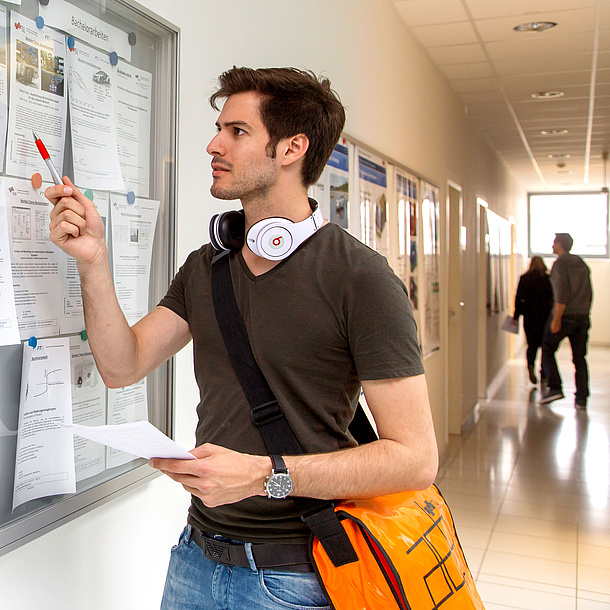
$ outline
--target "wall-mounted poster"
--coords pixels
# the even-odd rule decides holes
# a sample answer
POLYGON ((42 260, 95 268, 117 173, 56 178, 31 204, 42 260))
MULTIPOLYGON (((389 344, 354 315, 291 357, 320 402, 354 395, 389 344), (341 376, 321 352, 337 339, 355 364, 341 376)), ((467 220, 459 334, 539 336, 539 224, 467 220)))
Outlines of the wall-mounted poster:
POLYGON ((424 358, 440 348, 440 262, 439 189, 422 181, 422 229, 424 280, 425 287, 423 333, 422 347, 424 358))
POLYGON ((417 178, 397 168, 396 173, 396 198, 398 202, 398 233, 399 237, 398 254, 398 267, 399 275, 407 286, 416 318, 419 325, 418 313, 419 308, 418 287, 419 283, 418 244, 417 178))
POLYGON ((397 168, 395 178, 396 197, 398 212, 398 245, 397 268, 397 273, 403 281, 408 286, 410 274, 409 267, 409 256, 410 252, 409 245, 410 238, 409 233, 409 211, 408 188, 408 178, 397 168))
POLYGON ((387 195, 387 164, 385 160, 358 147, 357 155, 358 159, 358 169, 360 197, 361 237, 362 242, 388 258, 389 252, 388 200, 387 195))
POLYGON ((59 173, 63 176, 63 163, 66 127, 67 106, 64 82, 64 62, 66 54, 65 35, 50 28, 39 29, 35 21, 11 10, 10 17, 10 29, 11 33, 9 115, 8 134, 6 156, 6 173, 23 178, 30 179, 33 173, 41 171, 45 167, 33 139, 32 129, 42 138, 59 173))
POLYGON ((324 218, 346 229, 349 229, 349 147, 345 138, 341 138, 340 142, 336 145, 317 183, 309 188, 309 195, 318 201, 323 214, 324 218))
POLYGON ((499 313, 510 307, 509 298, 509 289, 511 242, 511 223, 487 208, 486 212, 487 226, 486 226, 488 249, 487 253, 488 257, 488 300, 487 305, 488 313, 499 313))

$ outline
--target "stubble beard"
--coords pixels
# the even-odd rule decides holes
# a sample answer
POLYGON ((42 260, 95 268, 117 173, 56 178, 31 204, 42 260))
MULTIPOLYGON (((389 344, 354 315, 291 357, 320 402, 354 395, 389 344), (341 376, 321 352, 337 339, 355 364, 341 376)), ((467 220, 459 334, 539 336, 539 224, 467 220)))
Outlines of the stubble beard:
POLYGON ((268 157, 265 161, 253 167, 249 167, 241 177, 237 176, 233 183, 225 187, 213 182, 210 191, 213 197, 223 200, 241 200, 242 202, 252 200, 262 200, 266 198, 270 190, 277 182, 276 168, 272 159, 268 157))

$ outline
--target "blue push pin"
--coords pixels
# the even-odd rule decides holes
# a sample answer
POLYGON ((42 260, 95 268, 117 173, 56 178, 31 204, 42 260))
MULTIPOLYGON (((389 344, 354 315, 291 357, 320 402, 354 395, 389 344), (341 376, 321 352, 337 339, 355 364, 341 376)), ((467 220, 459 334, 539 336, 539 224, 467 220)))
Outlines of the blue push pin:
POLYGON ((85 197, 92 201, 93 201, 94 195, 93 191, 89 189, 86 189, 84 193, 85 197))
POLYGON ((135 193, 133 191, 129 191, 126 196, 127 198, 127 203, 130 204, 134 204, 136 199, 135 193))
POLYGON ((39 29, 43 29, 45 24, 44 19, 42 16, 38 16, 35 21, 38 28, 39 29))
POLYGON ((28 344, 29 346, 34 349, 37 345, 37 341, 36 337, 33 336, 29 338, 28 344))
POLYGON ((67 43, 68 47, 70 50, 74 50, 75 46, 75 39, 73 36, 69 36, 67 39, 67 43))
POLYGON ((88 338, 86 329, 81 332, 81 340, 85 342, 88 338))
POLYGON ((110 63, 112 66, 116 66, 118 63, 118 54, 114 51, 109 54, 109 59, 110 63))

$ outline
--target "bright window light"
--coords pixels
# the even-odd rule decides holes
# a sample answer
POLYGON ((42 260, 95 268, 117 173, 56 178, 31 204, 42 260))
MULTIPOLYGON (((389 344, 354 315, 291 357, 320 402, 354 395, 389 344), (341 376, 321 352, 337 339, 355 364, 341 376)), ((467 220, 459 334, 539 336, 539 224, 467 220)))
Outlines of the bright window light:
POLYGON ((529 194, 529 255, 553 256, 552 246, 556 233, 569 233, 575 241, 570 253, 588 257, 608 257, 608 193, 565 193, 561 194, 529 194))

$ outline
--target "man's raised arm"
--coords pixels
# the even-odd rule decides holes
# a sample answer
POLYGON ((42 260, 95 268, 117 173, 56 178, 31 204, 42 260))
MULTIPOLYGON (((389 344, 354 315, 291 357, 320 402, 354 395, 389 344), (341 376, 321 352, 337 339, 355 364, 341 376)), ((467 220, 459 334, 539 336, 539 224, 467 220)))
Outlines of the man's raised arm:
POLYGON ((105 384, 109 387, 123 387, 140 380, 187 344, 191 339, 188 323, 167 308, 158 307, 130 328, 118 303, 110 271, 103 222, 94 204, 79 191, 68 178, 64 177, 64 184, 46 188, 45 195, 54 206, 50 216, 50 235, 51 241, 76 260, 81 278, 82 294, 87 333, 96 363, 105 384))

